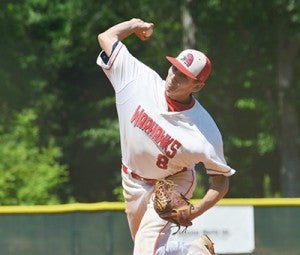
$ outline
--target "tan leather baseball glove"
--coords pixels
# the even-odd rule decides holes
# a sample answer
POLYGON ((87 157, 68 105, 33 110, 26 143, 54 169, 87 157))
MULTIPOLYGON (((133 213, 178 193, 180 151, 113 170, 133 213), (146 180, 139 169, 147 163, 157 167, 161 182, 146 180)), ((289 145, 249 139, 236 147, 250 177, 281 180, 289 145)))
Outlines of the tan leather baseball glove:
POLYGON ((174 223, 178 226, 183 226, 187 227, 192 225, 191 218, 191 213, 193 206, 185 196, 174 189, 175 184, 170 180, 162 179, 158 179, 154 185, 154 197, 153 201, 155 210, 161 218, 170 222, 174 223))
POLYGON ((210 253, 211 255, 215 255, 214 247, 214 243, 211 240, 207 235, 202 235, 200 238, 200 242, 205 246, 210 253))

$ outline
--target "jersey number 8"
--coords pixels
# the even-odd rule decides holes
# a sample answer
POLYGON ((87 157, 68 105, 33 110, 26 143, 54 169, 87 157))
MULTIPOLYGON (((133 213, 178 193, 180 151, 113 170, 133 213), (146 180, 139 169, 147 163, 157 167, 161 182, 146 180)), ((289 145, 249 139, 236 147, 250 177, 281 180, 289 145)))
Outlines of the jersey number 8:
POLYGON ((167 169, 168 162, 169 160, 167 156, 166 158, 166 156, 162 154, 158 154, 156 164, 159 168, 163 169, 167 169))

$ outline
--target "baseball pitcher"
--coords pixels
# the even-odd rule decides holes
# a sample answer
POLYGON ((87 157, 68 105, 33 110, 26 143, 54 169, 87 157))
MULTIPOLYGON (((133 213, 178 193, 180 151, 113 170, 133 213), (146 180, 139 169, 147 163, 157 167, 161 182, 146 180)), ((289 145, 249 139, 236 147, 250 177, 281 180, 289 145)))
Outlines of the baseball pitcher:
POLYGON ((227 193, 229 185, 228 177, 234 174, 235 170, 228 166, 224 158, 222 137, 217 126, 211 116, 195 98, 192 93, 200 91, 210 74, 211 70, 211 62, 205 54, 197 50, 191 49, 185 49, 176 57, 166 56, 171 65, 164 80, 156 72, 133 56, 122 41, 127 37, 133 34, 143 41, 148 40, 152 35, 154 24, 146 22, 140 19, 134 18, 115 25, 98 35, 98 40, 102 50, 98 56, 97 63, 103 70, 112 85, 115 92, 116 104, 119 122, 122 158, 122 165, 121 170, 127 218, 134 243, 134 255, 175 255, 180 254, 195 255, 199 254, 204 255, 214 254, 213 244, 207 236, 202 236, 189 243, 168 240, 174 224, 185 227, 192 225, 192 220, 198 217, 218 202, 227 193), (203 198, 198 203, 192 204, 188 201, 192 196, 196 185, 195 172, 195 165, 200 162, 204 164, 209 180, 210 186, 203 198))

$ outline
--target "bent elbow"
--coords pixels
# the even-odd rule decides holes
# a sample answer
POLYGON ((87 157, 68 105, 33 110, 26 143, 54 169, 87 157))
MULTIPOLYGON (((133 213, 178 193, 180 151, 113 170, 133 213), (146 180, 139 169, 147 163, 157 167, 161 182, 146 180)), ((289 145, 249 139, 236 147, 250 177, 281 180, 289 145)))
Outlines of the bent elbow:
POLYGON ((223 197, 228 193, 229 189, 229 178, 224 176, 223 187, 223 197))
POLYGON ((98 34, 98 42, 101 49, 105 51, 105 53, 109 56, 111 53, 112 48, 112 44, 113 40, 111 39, 107 33, 103 32, 103 33, 98 34))
POLYGON ((229 190, 229 178, 227 176, 219 175, 215 175, 210 178, 210 187, 218 192, 221 198, 225 196, 229 190))
POLYGON ((104 37, 103 33, 98 34, 98 37, 97 37, 100 47, 102 45, 104 41, 103 37, 104 37))

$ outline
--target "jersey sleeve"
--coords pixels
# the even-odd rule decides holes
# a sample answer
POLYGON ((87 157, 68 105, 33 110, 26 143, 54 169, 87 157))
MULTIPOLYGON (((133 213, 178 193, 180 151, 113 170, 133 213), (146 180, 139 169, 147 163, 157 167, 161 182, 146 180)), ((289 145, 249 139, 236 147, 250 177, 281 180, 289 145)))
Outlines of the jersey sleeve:
POLYGON ((230 176, 234 174, 235 174, 236 170, 233 169, 225 163, 221 163, 220 161, 216 160, 210 160, 206 162, 203 162, 206 169, 206 173, 209 175, 219 175, 230 176))
POLYGON ((204 152, 199 154, 199 160, 204 164, 207 174, 212 175, 220 175, 229 176, 233 175, 236 171, 229 166, 226 161, 224 156, 223 145, 223 141, 221 133, 217 125, 214 120, 211 116, 201 104, 197 101, 193 110, 189 112, 190 116, 193 120, 197 127, 201 135, 198 136, 203 138, 199 141, 199 151, 204 152))
POLYGON ((211 146, 209 150, 208 151, 206 160, 203 162, 206 169, 207 174, 212 175, 220 175, 229 176, 233 175, 236 171, 229 166, 228 165, 225 159, 223 151, 223 143, 221 134, 220 134, 218 129, 216 127, 216 133, 215 137, 218 137, 218 142, 214 141, 216 142, 213 144, 209 143, 211 146))
POLYGON ((133 56, 130 53, 125 45, 120 41, 119 41, 114 44, 111 55, 107 56, 104 51, 101 51, 97 59, 97 63, 103 70, 106 75, 110 81, 116 93, 122 90, 127 84, 136 79, 140 75, 150 70, 149 68, 133 56))
POLYGON ((223 143, 222 138, 220 133, 219 138, 219 142, 213 145, 211 143, 211 149, 207 151, 209 151, 208 156, 204 162, 203 162, 206 169, 207 174, 212 175, 220 175, 229 176, 233 175, 236 171, 229 166, 228 165, 225 159, 223 151, 223 143))

